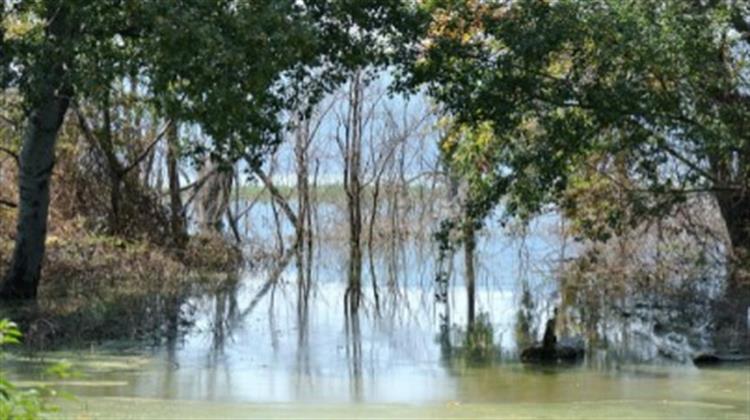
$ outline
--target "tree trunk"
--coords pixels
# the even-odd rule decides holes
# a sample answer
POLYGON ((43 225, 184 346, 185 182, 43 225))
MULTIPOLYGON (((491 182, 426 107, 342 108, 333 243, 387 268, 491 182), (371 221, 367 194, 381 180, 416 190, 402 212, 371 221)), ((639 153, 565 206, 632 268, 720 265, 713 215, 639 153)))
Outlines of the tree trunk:
POLYGON ((716 197, 724 221, 726 226, 731 244, 732 272, 730 279, 730 288, 748 280, 750 267, 748 265, 748 258, 750 258, 750 195, 741 191, 734 192, 718 193, 716 197))
POLYGON ((54 160, 54 152, 57 136, 69 104, 68 97, 58 96, 56 91, 62 78, 62 68, 44 85, 43 98, 30 113, 27 122, 20 159, 19 188, 20 193, 18 210, 17 229, 13 258, 0 292, 0 297, 5 300, 22 299, 36 299, 45 249, 48 213, 50 198, 50 184, 54 160))
POLYGON ((349 273, 347 295, 350 311, 355 313, 358 309, 361 297, 362 255, 361 242, 362 222, 361 199, 362 194, 361 171, 361 150, 363 117, 362 119, 363 89, 360 73, 353 77, 351 84, 349 110, 349 117, 346 143, 345 186, 346 190, 349 224, 349 273))
POLYGON ((374 247, 375 225, 377 219, 379 199, 380 185, 381 180, 380 177, 381 173, 374 178, 374 187, 372 197, 372 204, 371 213, 369 221, 367 241, 369 265, 373 295, 375 303, 376 313, 380 313, 380 307, 378 286, 374 260, 374 247))
MULTIPOLYGON (((0 25, 0 86, 4 87, 6 80, 6 70, 7 62, 5 42, 5 29, 4 25, 0 25)), ((5 22, 5 16, 6 2, 4 1, 0 3, 0 22, 5 22)))
POLYGON ((298 267, 298 280, 300 287, 307 287, 307 283, 311 280, 305 278, 306 270, 303 263, 306 260, 304 255, 308 241, 309 230, 306 224, 308 219, 309 203, 310 199, 309 192, 308 158, 309 132, 309 120, 297 116, 296 121, 297 124, 295 136, 295 155, 297 175, 297 223, 295 224, 296 240, 296 247, 295 251, 297 255, 298 267))
POLYGON ((36 299, 44 255, 50 197, 50 182, 54 164, 56 139, 68 108, 72 90, 65 82, 66 68, 66 59, 70 58, 68 51, 63 44, 74 35, 69 17, 69 9, 64 2, 54 10, 54 17, 46 16, 50 21, 45 30, 45 43, 49 53, 42 56, 42 61, 38 65, 45 69, 45 77, 38 78, 35 92, 30 98, 31 107, 27 120, 19 162, 19 197, 17 227, 13 257, 0 292, 0 298, 4 300, 36 299))
POLYGON ((750 199, 750 195, 737 190, 737 192, 718 193, 716 197, 731 243, 731 252, 729 264, 729 272, 727 284, 723 298, 719 300, 714 314, 716 330, 714 337, 714 346, 719 349, 730 350, 737 350, 743 353, 750 351, 750 260, 750 199))
POLYGON ((469 331, 473 328, 475 320, 475 274, 474 259, 476 242, 474 224, 472 220, 468 220, 464 222, 464 241, 465 275, 467 294, 468 309, 467 310, 467 324, 469 331))
POLYGON ((122 212, 122 188, 123 180, 121 176, 115 173, 111 175, 110 204, 111 208, 110 221, 110 233, 114 235, 119 235, 123 233, 122 212))
POLYGON ((99 143, 107 159, 111 185, 110 194, 111 215, 110 224, 110 232, 115 235, 123 234, 122 207, 123 185, 125 181, 125 172, 123 167, 118 159, 113 139, 109 94, 109 91, 102 106, 102 134, 98 137, 99 143))
POLYGON ((170 221, 172 236, 178 247, 182 247, 185 243, 187 238, 186 227, 183 210, 184 208, 180 190, 180 183, 178 163, 179 150, 178 126, 174 121, 168 129, 167 136, 167 166, 169 182, 170 212, 170 221))
POLYGON ((197 199, 199 225, 202 232, 222 233, 224 229, 223 218, 229 206, 231 197, 231 190, 234 176, 232 170, 222 170, 216 166, 219 165, 210 161, 205 163, 199 174, 199 179, 206 179, 200 189, 197 199))

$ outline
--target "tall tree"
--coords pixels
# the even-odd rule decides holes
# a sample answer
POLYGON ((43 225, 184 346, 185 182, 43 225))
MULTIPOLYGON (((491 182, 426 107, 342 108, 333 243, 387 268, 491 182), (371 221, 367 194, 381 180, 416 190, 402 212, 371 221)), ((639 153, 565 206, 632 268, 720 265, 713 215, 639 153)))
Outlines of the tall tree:
POLYGON ((363 222, 362 211, 363 186, 362 181, 362 147, 366 116, 364 115, 364 93, 366 83, 363 72, 358 71, 352 76, 348 87, 347 114, 345 120, 340 122, 344 129, 343 138, 336 137, 343 159, 343 184, 346 196, 349 234, 348 282, 346 297, 350 312, 357 312, 361 300, 362 266, 362 243, 361 239, 363 222))
POLYGON ((28 76, 32 81, 33 89, 28 91, 27 120, 19 162, 19 201, 16 242, 12 262, 2 289, 2 296, 26 299, 35 297, 41 270, 47 227, 47 219, 50 196, 50 179, 54 163, 54 148, 58 132, 68 108, 72 91, 71 83, 66 76, 67 68, 73 61, 74 55, 68 44, 70 39, 77 36, 77 25, 73 22, 72 9, 64 2, 55 2, 54 7, 45 8, 41 17, 46 21, 41 36, 42 40, 38 46, 41 54, 36 58, 36 71, 28 76))

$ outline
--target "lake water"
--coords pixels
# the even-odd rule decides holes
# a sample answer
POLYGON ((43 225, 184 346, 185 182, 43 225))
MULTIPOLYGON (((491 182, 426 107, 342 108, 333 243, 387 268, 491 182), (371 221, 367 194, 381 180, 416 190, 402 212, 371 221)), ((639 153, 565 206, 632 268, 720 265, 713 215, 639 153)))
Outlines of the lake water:
MULTIPOLYGON (((485 236, 479 240, 477 310, 488 315, 498 356, 479 366, 447 355, 445 340, 459 335, 441 335, 441 326, 459 330, 466 324, 466 295, 460 274, 455 275, 449 287, 447 303, 436 301, 435 275, 438 268, 432 244, 401 244, 396 247, 384 246, 372 257, 380 304, 375 305, 369 259, 365 257, 363 283, 364 305, 356 315, 344 311, 346 252, 338 246, 321 246, 317 252, 309 292, 299 289, 295 263, 289 264, 277 279, 268 279, 272 268, 245 271, 237 283, 214 295, 191 297, 182 304, 179 315, 186 320, 175 339, 159 345, 108 343, 87 348, 32 355, 14 354, 6 364, 13 378, 29 385, 43 383, 76 395, 77 401, 62 401, 61 418, 354 418, 729 418, 750 419, 750 372, 747 365, 703 370, 688 364, 656 358, 658 344, 633 339, 652 326, 634 320, 609 324, 621 340, 637 347, 633 358, 620 351, 592 351, 581 365, 537 367, 518 363, 516 339, 522 284, 532 291, 535 303, 526 309, 533 315, 537 338, 558 297, 549 273, 560 258, 561 245, 550 233, 555 220, 538 223, 524 240, 485 236), (43 374, 44 366, 61 359, 69 360, 80 374, 73 379, 55 380, 43 374)), ((462 269, 458 255, 453 271, 460 273, 462 269)))

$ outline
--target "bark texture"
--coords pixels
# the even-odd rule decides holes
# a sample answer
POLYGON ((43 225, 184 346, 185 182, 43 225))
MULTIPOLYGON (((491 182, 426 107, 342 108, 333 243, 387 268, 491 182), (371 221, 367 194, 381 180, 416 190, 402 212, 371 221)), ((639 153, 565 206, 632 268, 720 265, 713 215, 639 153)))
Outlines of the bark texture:
POLYGON ((48 81, 42 92, 44 97, 30 113, 24 135, 20 161, 19 186, 20 195, 19 200, 16 238, 12 262, 9 270, 6 274, 0 295, 5 300, 27 300, 36 298, 44 256, 48 214, 50 199, 50 182, 55 160, 54 153, 57 136, 69 104, 69 99, 57 91, 63 75, 59 75, 48 81))

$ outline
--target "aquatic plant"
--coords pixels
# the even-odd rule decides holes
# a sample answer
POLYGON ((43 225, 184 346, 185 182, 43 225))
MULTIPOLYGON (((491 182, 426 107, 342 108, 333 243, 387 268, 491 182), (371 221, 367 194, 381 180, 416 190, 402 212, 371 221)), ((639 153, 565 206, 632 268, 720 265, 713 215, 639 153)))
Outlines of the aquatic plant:
MULTIPOLYGON (((21 388, 8 379, 0 368, 0 418, 5 419, 29 420, 41 418, 45 413, 57 412, 57 407, 48 403, 49 398, 59 395, 55 390, 43 386, 27 388, 21 388)), ((20 343, 22 335, 16 324, 7 319, 1 319, 0 324, 0 346, 15 345, 20 343)), ((70 367, 62 361, 54 365, 47 371, 60 377, 67 377, 70 373, 70 367)), ((0 353, 0 357, 4 357, 5 353, 0 353)))
POLYGON ((456 326, 455 333, 458 338, 459 345, 452 349, 452 354, 455 360, 471 365, 484 364, 491 363, 500 352, 494 341, 494 329, 490 320, 489 314, 485 312, 481 312, 477 316, 473 324, 465 329, 456 326))

